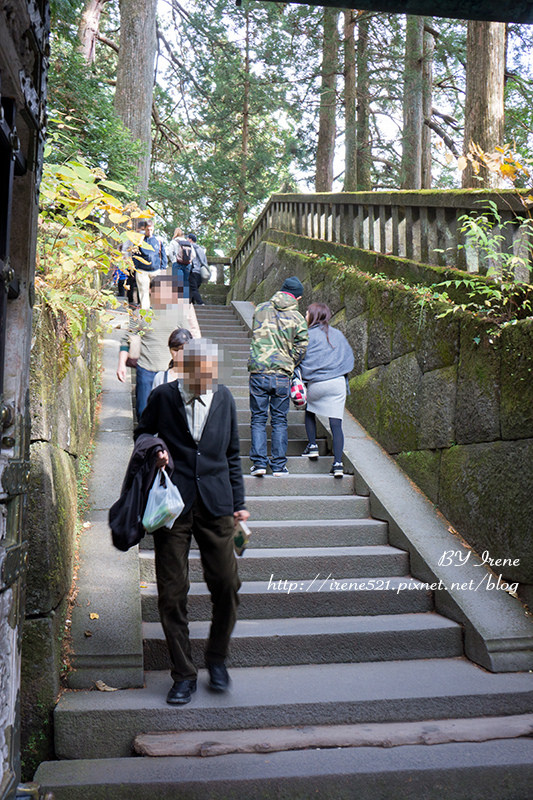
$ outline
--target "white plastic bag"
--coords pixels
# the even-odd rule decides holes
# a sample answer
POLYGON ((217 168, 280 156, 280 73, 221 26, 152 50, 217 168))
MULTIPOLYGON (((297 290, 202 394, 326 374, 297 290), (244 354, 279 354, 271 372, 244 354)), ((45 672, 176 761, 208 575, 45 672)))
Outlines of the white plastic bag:
POLYGON ((149 493, 145 511, 142 520, 142 524, 146 531, 150 533, 164 526, 170 528, 183 510, 184 503, 177 487, 170 479, 166 471, 162 469, 157 471, 157 473, 149 493))

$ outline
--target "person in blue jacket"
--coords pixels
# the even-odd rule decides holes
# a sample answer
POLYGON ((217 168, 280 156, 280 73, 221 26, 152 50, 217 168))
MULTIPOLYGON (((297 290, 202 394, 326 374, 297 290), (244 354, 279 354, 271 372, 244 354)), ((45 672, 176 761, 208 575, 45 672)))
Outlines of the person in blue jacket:
POLYGON ((143 244, 132 249, 132 258, 135 269, 135 273, 140 306, 146 310, 150 308, 150 286, 151 280, 167 268, 167 257, 163 243, 154 235, 154 224, 152 219, 139 221, 138 230, 144 232, 143 244))
POLYGON ((343 474, 342 456, 344 441, 342 422, 347 390, 347 375, 354 367, 354 358, 352 350, 344 335, 338 330, 329 325, 332 314, 328 306, 322 303, 313 303, 308 308, 306 315, 309 332, 309 342, 305 356, 300 365, 303 379, 307 386, 307 406, 305 414, 305 424, 308 443, 302 455, 313 459, 318 458, 319 450, 316 441, 316 414, 321 414, 329 418, 333 441, 334 461, 330 473, 337 478, 342 478, 343 474))

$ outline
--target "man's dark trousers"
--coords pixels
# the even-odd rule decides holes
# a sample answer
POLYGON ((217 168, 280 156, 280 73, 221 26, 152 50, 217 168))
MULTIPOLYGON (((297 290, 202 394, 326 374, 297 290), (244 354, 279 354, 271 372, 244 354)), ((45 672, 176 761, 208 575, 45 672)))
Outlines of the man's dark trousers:
POLYGON ((205 653, 206 663, 223 663, 226 657, 231 634, 235 624, 240 584, 233 545, 234 525, 233 516, 212 517, 198 496, 192 508, 180 516, 171 529, 161 529, 154 533, 155 559, 158 593, 159 614, 168 645, 172 663, 171 675, 174 681, 197 678, 197 670, 192 659, 187 620, 187 597, 189 586, 188 555, 193 534, 199 546, 205 580, 211 594, 212 604, 212 621, 205 653))

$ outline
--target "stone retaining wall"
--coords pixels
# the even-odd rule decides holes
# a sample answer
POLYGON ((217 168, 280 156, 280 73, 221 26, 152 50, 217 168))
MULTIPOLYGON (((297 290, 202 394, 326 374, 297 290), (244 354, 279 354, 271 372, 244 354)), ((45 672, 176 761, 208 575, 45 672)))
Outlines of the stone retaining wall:
POLYGON ((36 308, 34 314, 30 375, 31 436, 26 539, 29 545, 28 568, 26 584, 26 617, 23 630, 22 665, 22 752, 24 777, 30 780, 37 763, 53 756, 52 713, 59 690, 61 655, 67 596, 72 583, 76 537, 79 458, 87 455, 91 439, 99 378, 98 340, 93 324, 75 352, 66 345, 64 337, 48 314, 36 308))
MULTIPOLYGON (((329 265, 301 253, 310 239, 271 230, 236 276, 229 299, 260 302, 269 298, 289 275, 298 275, 305 288, 299 308, 303 311, 312 300, 326 302, 334 312, 333 324, 344 332, 355 351, 355 367, 350 383, 349 409, 374 438, 387 450, 472 547, 480 554, 487 550, 492 559, 519 559, 519 565, 494 568, 509 580, 521 582, 521 596, 533 602, 533 542, 531 537, 533 444, 533 319, 506 328, 499 337, 491 334, 489 325, 464 312, 438 320, 439 308, 422 307, 410 289, 369 275, 339 271, 338 265, 329 265)), ((358 249, 341 246, 343 260, 367 271, 371 255, 375 262, 372 271, 393 274, 398 259, 367 253, 363 259, 358 249)), ((422 275, 427 268, 402 259, 405 273, 422 275)), ((322 241, 315 246, 325 255, 332 246, 322 241)), ((340 248, 334 246, 336 258, 340 248)))

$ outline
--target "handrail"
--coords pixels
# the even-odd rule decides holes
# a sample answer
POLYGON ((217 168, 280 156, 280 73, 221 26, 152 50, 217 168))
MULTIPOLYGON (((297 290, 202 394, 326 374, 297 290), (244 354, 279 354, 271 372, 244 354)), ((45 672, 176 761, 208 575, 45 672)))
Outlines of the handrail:
MULTIPOLYGON (((347 193, 300 194, 273 194, 263 209, 250 232, 242 242, 232 258, 231 274, 233 278, 267 231, 273 229, 321 240, 379 252, 442 266, 453 266, 473 272, 480 270, 476 251, 467 246, 458 220, 464 214, 483 209, 484 202, 495 202, 504 223, 525 214, 525 208, 520 198, 520 193, 514 190, 458 190, 403 190, 347 193)), ((517 220, 516 225, 502 227, 498 232, 503 234, 505 248, 517 252, 524 252, 529 234, 517 220)), ((521 280, 529 280, 529 271, 522 269, 522 274, 516 276, 521 280)))

